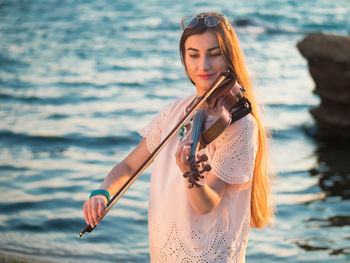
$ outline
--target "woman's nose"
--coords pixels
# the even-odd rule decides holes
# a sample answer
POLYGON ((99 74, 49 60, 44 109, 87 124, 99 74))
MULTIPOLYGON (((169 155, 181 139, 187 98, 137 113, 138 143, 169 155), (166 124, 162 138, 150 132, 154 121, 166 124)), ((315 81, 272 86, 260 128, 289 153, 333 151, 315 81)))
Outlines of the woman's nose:
POLYGON ((209 60, 208 56, 202 56, 202 58, 200 62, 200 63, 201 70, 208 71, 206 70, 210 69, 210 58, 209 60))

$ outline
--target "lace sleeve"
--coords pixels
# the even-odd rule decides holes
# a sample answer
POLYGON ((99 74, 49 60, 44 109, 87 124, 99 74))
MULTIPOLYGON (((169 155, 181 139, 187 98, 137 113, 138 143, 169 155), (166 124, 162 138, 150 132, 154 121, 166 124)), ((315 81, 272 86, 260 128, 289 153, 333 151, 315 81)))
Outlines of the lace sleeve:
POLYGON ((164 126, 168 118, 169 111, 170 111, 172 107, 175 103, 169 103, 160 111, 158 113, 153 119, 150 123, 140 130, 138 132, 141 136, 147 139, 147 144, 149 152, 153 152, 155 149, 160 143, 162 138, 162 134, 164 129, 164 126))
POLYGON ((252 178, 254 168, 254 164, 257 148, 257 144, 258 130, 256 122, 253 116, 250 114, 230 125, 217 139, 215 153, 211 164, 212 170, 216 175, 218 177, 225 182, 231 184, 242 184, 251 180, 252 178))

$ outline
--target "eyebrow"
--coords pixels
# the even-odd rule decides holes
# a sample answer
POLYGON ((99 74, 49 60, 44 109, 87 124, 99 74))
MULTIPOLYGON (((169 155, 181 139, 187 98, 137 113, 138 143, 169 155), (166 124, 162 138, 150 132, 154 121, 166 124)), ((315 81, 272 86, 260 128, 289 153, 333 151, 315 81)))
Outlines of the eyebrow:
MULTIPOLYGON (((216 49, 220 49, 220 47, 218 46, 217 46, 207 49, 207 52, 209 52, 216 49)), ((191 50, 194 51, 199 52, 199 50, 194 48, 189 47, 187 50, 191 50)))

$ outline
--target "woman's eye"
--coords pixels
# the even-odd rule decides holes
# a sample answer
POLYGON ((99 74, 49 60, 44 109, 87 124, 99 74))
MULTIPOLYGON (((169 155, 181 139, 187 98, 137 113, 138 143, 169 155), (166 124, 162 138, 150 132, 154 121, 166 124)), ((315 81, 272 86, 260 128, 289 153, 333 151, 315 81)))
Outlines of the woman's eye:
POLYGON ((192 58, 196 58, 200 56, 197 54, 190 54, 189 56, 192 58))

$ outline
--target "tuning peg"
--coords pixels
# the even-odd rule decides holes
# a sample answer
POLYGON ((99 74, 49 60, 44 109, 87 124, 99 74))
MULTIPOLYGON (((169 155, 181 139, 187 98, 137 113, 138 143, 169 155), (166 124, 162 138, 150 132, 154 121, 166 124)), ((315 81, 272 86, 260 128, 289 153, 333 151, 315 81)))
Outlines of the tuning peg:
POLYGON ((200 173, 207 172, 211 170, 211 166, 208 164, 206 164, 201 171, 198 172, 200 173))
POLYGON ((204 178, 205 177, 201 175, 197 175, 199 176, 194 180, 199 181, 201 181, 199 180, 204 178))
POLYGON ((204 154, 200 156, 200 161, 202 162, 206 162, 208 159, 207 155, 205 154, 204 154))
POLYGON ((190 174, 190 172, 187 172, 183 174, 184 179, 185 178, 188 178, 190 174))
POLYGON ((203 170, 208 172, 209 171, 212 169, 210 165, 208 164, 206 164, 203 168, 203 170))

